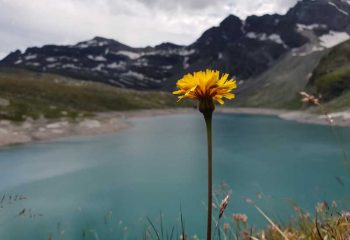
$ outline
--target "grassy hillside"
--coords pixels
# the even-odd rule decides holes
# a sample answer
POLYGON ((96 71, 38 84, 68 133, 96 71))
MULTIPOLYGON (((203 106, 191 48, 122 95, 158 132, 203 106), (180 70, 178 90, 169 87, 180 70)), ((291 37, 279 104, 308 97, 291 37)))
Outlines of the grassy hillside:
MULTIPOLYGON (((327 111, 333 112, 336 111, 349 110, 350 108, 350 92, 349 90, 345 92, 340 96, 331 100, 330 101, 323 104, 323 105, 327 111)), ((320 108, 316 108, 316 112, 321 113, 322 111, 322 109, 320 108)))
POLYGON ((0 119, 5 119, 19 121, 24 120, 27 116, 36 119, 41 117, 50 118, 69 117, 74 118, 78 116, 82 116, 91 115, 95 112, 106 111, 117 111, 156 108, 166 108, 171 107, 184 106, 184 104, 178 105, 176 102, 176 97, 169 93, 159 92, 143 92, 132 90, 121 89, 98 83, 83 81, 52 74, 30 72, 25 70, 11 69, 0 68, 0 119))
POLYGON ((346 91, 350 90, 350 40, 338 45, 332 49, 329 53, 322 58, 319 64, 315 69, 311 78, 308 85, 309 90, 317 93, 322 95, 324 100, 328 101, 340 96, 346 91))

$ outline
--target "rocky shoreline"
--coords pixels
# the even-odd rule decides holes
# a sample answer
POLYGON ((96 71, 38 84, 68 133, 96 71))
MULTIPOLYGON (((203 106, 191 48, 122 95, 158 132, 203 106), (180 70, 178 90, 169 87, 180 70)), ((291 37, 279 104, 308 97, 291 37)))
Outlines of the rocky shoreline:
MULTIPOLYGON (((130 127, 129 119, 133 118, 148 117, 173 114, 181 114, 196 113, 196 109, 166 109, 156 110, 144 110, 121 112, 97 113, 94 117, 79 119, 74 121, 65 119, 53 120, 42 119, 36 120, 29 119, 20 123, 16 123, 4 120, 0 121, 0 147, 11 145, 28 143, 41 141, 45 141, 72 136, 83 136, 92 135, 113 133, 130 127)), ((322 115, 317 115, 299 111, 291 111, 268 109, 244 108, 218 108, 217 111, 221 113, 275 116, 285 120, 295 121, 303 123, 328 125, 329 123, 326 116, 322 115)), ((350 111, 344 111, 330 114, 335 126, 350 127, 350 111)))
POLYGON ((328 115, 329 116, 321 115, 317 115, 299 111, 291 111, 293 112, 289 112, 278 115, 281 119, 295 121, 302 123, 312 124, 325 125, 329 125, 331 120, 333 126, 346 127, 350 127, 350 111, 335 112, 328 115))
POLYGON ((329 120, 331 119, 334 126, 345 127, 350 127, 350 110, 338 112, 331 113, 329 116, 313 114, 305 111, 298 111, 278 110, 274 109, 254 108, 222 108, 217 111, 224 113, 243 114, 258 115, 275 116, 280 118, 284 120, 294 121, 302 123, 311 124, 324 125, 328 125, 330 124, 329 120))
POLYGON ((26 121, 18 123, 5 120, 0 120, 0 147, 12 145, 29 143, 33 142, 44 141, 73 136, 83 136, 113 133, 126 128, 130 127, 128 119, 136 117, 149 117, 162 115, 175 114, 194 112, 194 109, 165 109, 161 110, 145 110, 121 112, 98 113, 93 117, 78 119, 74 120, 68 119, 60 119, 54 120, 40 119, 36 120, 28 119, 26 121))

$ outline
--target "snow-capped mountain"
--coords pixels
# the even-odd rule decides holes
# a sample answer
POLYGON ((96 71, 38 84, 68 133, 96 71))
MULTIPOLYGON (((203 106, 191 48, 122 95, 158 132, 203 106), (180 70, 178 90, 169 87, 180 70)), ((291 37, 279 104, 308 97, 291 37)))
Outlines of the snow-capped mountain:
POLYGON ((211 28, 204 32, 200 38, 189 46, 181 46, 170 43, 164 43, 154 47, 138 48, 133 48, 110 39, 99 37, 73 45, 66 46, 50 45, 29 48, 23 53, 18 50, 10 54, 1 61, 0 65, 14 67, 30 69, 35 71, 56 73, 90 80, 99 81, 121 87, 140 89, 172 89, 176 80, 185 73, 207 68, 215 68, 234 75, 243 83, 259 76, 274 66, 284 55, 289 54, 295 58, 301 58, 316 52, 324 52, 331 47, 350 38, 350 0, 304 0, 299 2, 284 15, 277 14, 260 16, 250 16, 244 21, 235 16, 231 15, 222 21, 219 26, 211 28))
POLYGON ((23 53, 19 51, 13 52, 4 59, 0 64, 30 69, 37 71, 57 73, 85 79, 99 81, 122 87, 134 88, 141 89, 145 88, 156 89, 161 87, 163 82, 172 74, 173 69, 177 68, 178 64, 182 70, 185 57, 193 53, 184 47, 168 43, 162 44, 153 48, 142 48, 138 49, 130 47, 113 40, 99 37, 70 46, 47 45, 40 48, 35 47, 29 48, 23 53))

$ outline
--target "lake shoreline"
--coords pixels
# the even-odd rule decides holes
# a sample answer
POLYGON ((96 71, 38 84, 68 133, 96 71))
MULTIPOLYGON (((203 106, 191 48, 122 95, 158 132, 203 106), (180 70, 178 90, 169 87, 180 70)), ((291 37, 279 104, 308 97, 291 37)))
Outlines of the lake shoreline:
POLYGON ((275 116, 281 119, 291 121, 295 121, 301 123, 307 124, 326 125, 330 125, 330 120, 332 121, 332 125, 340 127, 350 127, 350 110, 330 113, 328 116, 321 114, 322 115, 313 114, 309 112, 303 111, 298 111, 282 110, 259 108, 222 108, 217 110, 222 113, 243 114, 253 115, 268 116, 275 116))
MULTIPOLYGON (((64 119, 51 120, 43 119, 34 120, 30 119, 20 123, 15 123, 4 120, 0 121, 0 147, 37 142, 44 142, 61 138, 76 136, 87 136, 114 133, 127 128, 131 127, 129 120, 133 118, 151 117, 178 114, 190 114, 198 113, 196 109, 186 108, 180 108, 178 109, 160 109, 140 110, 120 112, 112 112, 98 113, 93 117, 78 119, 75 121, 64 119)), ((216 112, 226 114, 243 114, 265 116, 275 116, 285 120, 293 121, 310 124, 329 125, 326 116, 311 114, 306 112, 255 108, 217 108, 216 112)), ((335 126, 350 127, 350 111, 345 111, 331 114, 335 126)))
POLYGON ((87 117, 75 120, 69 119, 54 119, 56 120, 40 119, 37 120, 29 119, 21 123, 4 120, 0 120, 0 147, 13 146, 13 145, 26 144, 37 142, 45 142, 58 139, 76 136, 88 136, 114 133, 131 127, 129 120, 133 118, 150 117, 174 114, 183 114, 194 113, 195 109, 185 109, 161 109, 139 110, 120 112, 107 112, 97 113, 92 117, 87 117))

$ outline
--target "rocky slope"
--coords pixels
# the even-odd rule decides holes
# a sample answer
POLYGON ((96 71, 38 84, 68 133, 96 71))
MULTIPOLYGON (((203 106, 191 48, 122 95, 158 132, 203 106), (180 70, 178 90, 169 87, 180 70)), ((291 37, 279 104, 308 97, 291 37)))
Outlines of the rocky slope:
POLYGON ((292 101, 297 91, 304 89, 312 71, 322 56, 333 46, 350 38, 350 1, 344 0, 304 0, 299 2, 284 15, 277 14, 260 16, 250 16, 244 21, 235 16, 231 15, 222 21, 219 26, 213 27, 204 32, 200 38, 189 46, 180 46, 170 43, 161 44, 154 47, 138 48, 133 48, 113 40, 99 37, 73 45, 66 46, 48 45, 41 47, 28 48, 25 52, 14 51, 1 61, 0 65, 28 69, 40 72, 46 72, 106 83, 120 87, 139 89, 161 89, 170 90, 174 88, 174 82, 184 73, 207 68, 215 68, 229 73, 237 77, 239 81, 242 104, 260 105, 271 106, 275 99, 269 97, 272 89, 277 92, 282 86, 283 90, 278 99, 282 98, 282 102, 292 101))

